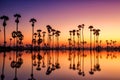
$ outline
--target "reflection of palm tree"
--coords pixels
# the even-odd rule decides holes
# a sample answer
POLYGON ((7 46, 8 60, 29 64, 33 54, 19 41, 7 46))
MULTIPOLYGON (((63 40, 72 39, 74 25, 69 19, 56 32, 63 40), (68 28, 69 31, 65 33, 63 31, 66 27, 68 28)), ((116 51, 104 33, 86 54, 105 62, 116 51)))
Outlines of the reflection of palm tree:
POLYGON ((32 47, 33 45, 33 41, 34 29, 34 23, 38 21, 37 20, 33 18, 31 18, 29 22, 33 23, 32 24, 32 47))
POLYGON ((5 76, 4 73, 5 63, 5 59, 6 53, 4 51, 3 58, 3 64, 2 69, 1 80, 4 80, 5 76))
POLYGON ((0 17, 0 19, 1 19, 5 20, 3 21, 4 33, 4 48, 6 45, 6 32, 5 28, 7 24, 6 23, 7 19, 8 20, 10 19, 6 16, 4 15, 0 17))
POLYGON ((51 52, 47 51, 47 68, 46 75, 49 75, 52 71, 50 64, 51 64, 50 62, 51 58, 50 60, 51 56, 50 58, 50 53, 51 52))
POLYGON ((55 67, 56 65, 56 69, 60 69, 59 57, 59 51, 57 51, 56 58, 56 62, 55 65, 56 63, 55 67))
POLYGON ((43 62, 42 66, 43 68, 47 67, 45 65, 45 54, 47 53, 44 53, 43 55, 42 64, 43 62))
POLYGON ((92 67, 92 51, 90 49, 90 61, 91 67, 89 72, 92 76, 94 73, 92 67))
POLYGON ((76 56, 74 51, 73 60, 73 70, 76 70, 75 61, 75 56, 76 56))
POLYGON ((38 51, 37 60, 38 58, 38 65, 36 69, 36 70, 40 71, 41 69, 40 65, 42 57, 40 54, 40 51, 38 51))
POLYGON ((34 56, 32 52, 31 55, 31 64, 32 62, 31 67, 32 65, 31 70, 31 78, 27 79, 30 80, 37 80, 34 78, 33 67, 33 56, 34 56))
POLYGON ((90 32, 90 51, 92 48, 92 33, 93 29, 92 31, 93 27, 94 26, 89 26, 90 32))

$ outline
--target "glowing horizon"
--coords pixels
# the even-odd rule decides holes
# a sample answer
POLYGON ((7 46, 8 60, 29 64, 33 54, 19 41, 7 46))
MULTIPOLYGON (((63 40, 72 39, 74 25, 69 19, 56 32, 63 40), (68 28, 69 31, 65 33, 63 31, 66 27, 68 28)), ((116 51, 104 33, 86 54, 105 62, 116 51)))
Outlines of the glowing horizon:
MULTIPOLYGON (((23 33, 24 37, 24 41, 23 39, 24 44, 31 44, 31 38, 32 40, 31 34, 32 36, 32 30, 31 23, 29 23, 29 20, 34 17, 37 21, 35 24, 35 33, 37 29, 40 29, 47 32, 46 25, 51 25, 54 29, 58 30, 57 29, 61 31, 60 38, 60 44, 64 44, 67 45, 68 43, 69 34, 69 30, 78 29, 77 26, 81 24, 85 24, 84 35, 85 33, 85 42, 86 40, 89 45, 89 36, 90 32, 88 28, 91 24, 94 28, 102 30, 100 32, 100 40, 104 41, 103 42, 103 44, 105 44, 105 40, 116 40, 118 45, 119 45, 120 38, 119 35, 120 25, 119 20, 120 22, 120 15, 119 17, 120 11, 120 1, 115 0, 105 1, 104 0, 98 1, 93 0, 91 1, 87 0, 83 1, 65 1, 67 0, 59 1, 53 1, 55 0, 47 1, 49 0, 41 1, 34 1, 32 0, 28 1, 24 1, 20 0, 16 1, 15 0, 11 1, 7 0, 3 0, 0 4, 0 9, 1 11, 0 16, 5 15, 9 17, 10 19, 11 20, 7 21, 6 31, 7 37, 7 42, 9 45, 9 39, 11 36, 12 30, 13 32, 16 28, 15 18, 12 16, 16 13, 22 14, 21 15, 19 26, 19 30, 23 33)), ((2 32, 0 32, 0 35, 2 34, 0 37, 0 44, 4 43, 3 42, 3 27, 2 25, 3 21, 1 19, 0 22, 0 29, 2 29, 2 32)))

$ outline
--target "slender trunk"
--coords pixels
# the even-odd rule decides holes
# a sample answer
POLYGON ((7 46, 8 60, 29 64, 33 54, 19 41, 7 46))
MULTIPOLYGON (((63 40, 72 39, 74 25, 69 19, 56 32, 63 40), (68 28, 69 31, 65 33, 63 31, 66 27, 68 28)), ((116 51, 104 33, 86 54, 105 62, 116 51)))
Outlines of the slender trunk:
POLYGON ((32 48, 33 46, 33 40, 34 30, 34 26, 32 26, 32 48))
POLYGON ((83 45, 83 51, 84 49, 84 39, 83 28, 82 29, 82 33, 83 45))
POLYGON ((6 47, 6 34, 5 31, 6 33, 5 27, 4 25, 4 47, 6 47))

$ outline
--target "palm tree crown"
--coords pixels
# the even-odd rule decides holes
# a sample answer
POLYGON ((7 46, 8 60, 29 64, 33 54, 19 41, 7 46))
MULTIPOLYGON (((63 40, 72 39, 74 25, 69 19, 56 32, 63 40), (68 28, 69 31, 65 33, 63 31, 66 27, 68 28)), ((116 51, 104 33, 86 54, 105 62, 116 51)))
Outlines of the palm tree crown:
POLYGON ((3 23, 4 28, 7 24, 6 23, 7 20, 9 20, 9 17, 4 15, 0 17, 1 20, 4 20, 3 23))

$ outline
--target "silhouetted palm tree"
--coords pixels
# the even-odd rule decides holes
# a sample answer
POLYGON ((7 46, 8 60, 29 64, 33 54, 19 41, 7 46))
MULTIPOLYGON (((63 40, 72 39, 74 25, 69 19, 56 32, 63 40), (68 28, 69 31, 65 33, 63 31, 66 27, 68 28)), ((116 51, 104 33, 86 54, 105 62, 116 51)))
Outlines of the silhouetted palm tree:
POLYGON ((79 44, 81 47, 81 31, 82 25, 78 25, 79 33, 79 37, 80 35, 79 40, 79 44))
POLYGON ((94 50, 96 46, 96 44, 95 46, 96 40, 96 29, 93 29, 94 41, 94 50))
POLYGON ((73 30, 73 46, 75 49, 75 34, 76 30, 73 30))
POLYGON ((71 38, 68 39, 69 45, 69 50, 71 47, 71 38))
POLYGON ((52 27, 49 25, 46 26, 48 33, 48 43, 47 43, 50 49, 51 45, 51 37, 52 27))
POLYGON ((89 26, 88 28, 90 29, 90 51, 92 48, 92 36, 93 26, 89 26))
POLYGON ((56 43, 56 48, 60 49, 59 48, 59 37, 61 32, 58 30, 57 29, 55 33, 56 39, 57 43, 56 41, 57 45, 56 43))
POLYGON ((7 20, 9 20, 8 16, 6 16, 4 15, 0 17, 1 20, 3 20, 4 34, 4 48, 6 45, 6 32, 5 28, 7 24, 6 23, 7 20))
POLYGON ((69 39, 71 44, 70 45, 71 48, 73 44, 72 41, 72 37, 73 31, 69 31, 70 35, 70 39, 69 39))
POLYGON ((33 23, 32 24, 32 47, 33 45, 33 41, 34 29, 34 25, 36 21, 37 23, 37 20, 33 18, 31 18, 29 22, 33 23))
POLYGON ((52 29, 52 43, 53 41, 52 45, 52 49, 54 49, 54 37, 56 30, 54 29, 52 29))
POLYGON ((33 36, 34 36, 33 41, 33 43, 36 47, 36 41, 37 33, 34 33, 33 36))
POLYGON ((15 46, 15 39, 17 36, 17 32, 15 31, 12 32, 12 37, 14 40, 14 48, 15 46))
POLYGON ((41 32, 43 33, 43 48, 45 45, 45 36, 46 32, 45 31, 41 32))
POLYGON ((77 45, 79 49, 80 44, 80 40, 79 42, 80 38, 79 40, 80 36, 79 30, 76 31, 77 33, 78 40, 77 45))
POLYGON ((82 36, 83 46, 83 50, 84 48, 84 31, 83 33, 84 29, 84 26, 86 25, 82 24, 81 27, 82 25, 81 29, 82 27, 82 36))
POLYGON ((41 34, 40 32, 42 31, 39 29, 37 30, 38 34, 38 41, 37 42, 40 48, 40 44, 42 43, 41 34))
MULTIPOLYGON (((18 28, 19 18, 21 18, 21 15, 16 13, 14 16, 16 19, 15 18, 16 26, 16 32, 18 32, 18 28)), ((18 46, 18 37, 16 37, 16 46, 18 46)))
POLYGON ((99 36, 100 32, 99 34, 100 30, 101 29, 96 29, 96 40, 97 48, 99 46, 98 41, 99 43, 99 36))
POLYGON ((11 48, 11 44, 12 38, 10 38, 10 46, 11 48))

